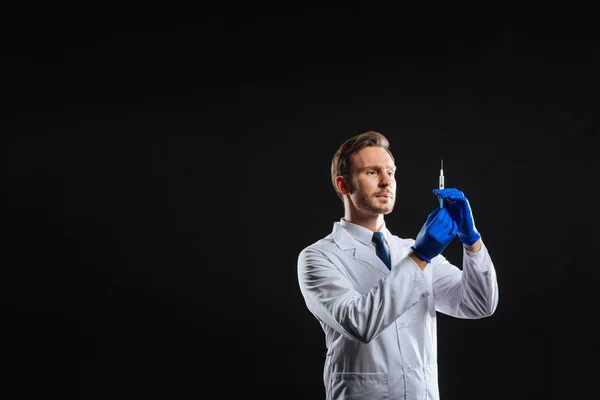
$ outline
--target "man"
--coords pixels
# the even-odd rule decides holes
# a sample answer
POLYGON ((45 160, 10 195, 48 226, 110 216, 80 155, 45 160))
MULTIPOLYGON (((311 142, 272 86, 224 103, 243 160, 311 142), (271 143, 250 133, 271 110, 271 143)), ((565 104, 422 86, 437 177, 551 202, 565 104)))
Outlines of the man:
POLYGON ((324 365, 324 381, 327 400, 358 399, 370 400, 385 399, 439 399, 437 366, 436 311, 458 318, 477 319, 493 315, 498 303, 498 288, 494 265, 475 225, 469 203, 462 192, 454 188, 434 189, 434 193, 443 201, 443 206, 432 211, 415 239, 402 239, 392 234, 385 225, 384 216, 392 212, 396 199, 395 163, 386 137, 377 132, 370 131, 346 140, 334 155, 331 167, 332 184, 344 204, 344 217, 334 224, 331 234, 302 250, 298 258, 298 276, 300 289, 307 307, 320 323, 325 334, 327 350, 324 365), (448 262, 441 253, 457 235, 463 246, 462 270, 448 262))

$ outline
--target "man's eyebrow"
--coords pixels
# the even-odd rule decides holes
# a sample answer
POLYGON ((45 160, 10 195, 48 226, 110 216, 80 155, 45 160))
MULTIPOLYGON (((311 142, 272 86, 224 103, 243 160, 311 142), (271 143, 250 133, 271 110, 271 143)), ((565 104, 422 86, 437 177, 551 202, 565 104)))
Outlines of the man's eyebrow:
MULTIPOLYGON (((370 165, 360 168, 360 170, 365 170, 370 169, 377 170, 382 169, 382 165, 370 165)), ((395 170, 397 166, 393 165, 389 165, 384 167, 383 168, 384 169, 390 169, 395 170)))

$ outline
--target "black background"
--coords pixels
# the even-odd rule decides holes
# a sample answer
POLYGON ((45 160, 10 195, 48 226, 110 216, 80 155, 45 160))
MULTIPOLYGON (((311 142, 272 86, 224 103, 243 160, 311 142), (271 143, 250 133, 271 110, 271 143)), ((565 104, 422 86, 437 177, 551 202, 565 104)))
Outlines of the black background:
MULTIPOLYGON (((397 209, 385 221, 397 236, 414 237, 437 201, 431 191, 437 184, 440 159, 444 159, 446 186, 463 189, 471 203, 476 221, 496 265, 500 289, 500 305, 492 318, 470 322, 438 316, 440 388, 443 399, 481 399, 580 398, 596 389, 597 377, 598 263, 596 259, 599 110, 599 43, 586 18, 591 11, 472 9, 370 9, 246 8, 228 4, 227 9, 137 5, 24 4, 3 13, 2 135, 7 171, 2 186, 7 215, 3 219, 3 386, 15 399, 54 394, 64 398, 232 398, 323 399, 324 335, 301 299, 296 280, 296 255, 304 247, 329 233, 344 211, 330 184, 330 158, 345 138, 374 128, 388 136, 398 169, 397 209)), ((453 241, 445 254, 460 266, 461 245, 453 241)))

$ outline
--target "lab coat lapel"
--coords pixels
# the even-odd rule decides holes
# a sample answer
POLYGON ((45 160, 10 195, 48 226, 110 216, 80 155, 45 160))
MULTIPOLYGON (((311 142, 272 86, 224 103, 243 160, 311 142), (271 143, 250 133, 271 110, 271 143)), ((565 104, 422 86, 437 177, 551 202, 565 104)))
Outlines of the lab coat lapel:
POLYGON ((387 273, 391 272, 390 271, 383 261, 379 258, 373 249, 369 248, 365 245, 357 241, 358 245, 355 255, 356 258, 366 262, 382 272, 387 273))
POLYGON ((354 258, 361 260, 365 262, 384 273, 390 273, 387 267, 383 262, 376 254, 374 250, 366 245, 355 239, 340 225, 336 224, 332 233, 332 236, 337 245, 343 250, 352 252, 354 258))

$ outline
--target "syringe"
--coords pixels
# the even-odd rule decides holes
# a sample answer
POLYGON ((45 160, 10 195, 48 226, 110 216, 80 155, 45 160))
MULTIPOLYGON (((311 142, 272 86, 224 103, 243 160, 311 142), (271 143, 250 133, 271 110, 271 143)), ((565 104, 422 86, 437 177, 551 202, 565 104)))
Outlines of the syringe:
MULTIPOLYGON (((439 190, 444 189, 444 182, 443 163, 443 159, 441 159, 441 166, 439 178, 439 190)), ((443 208, 443 199, 441 198, 439 198, 440 206, 440 208, 443 208)))

